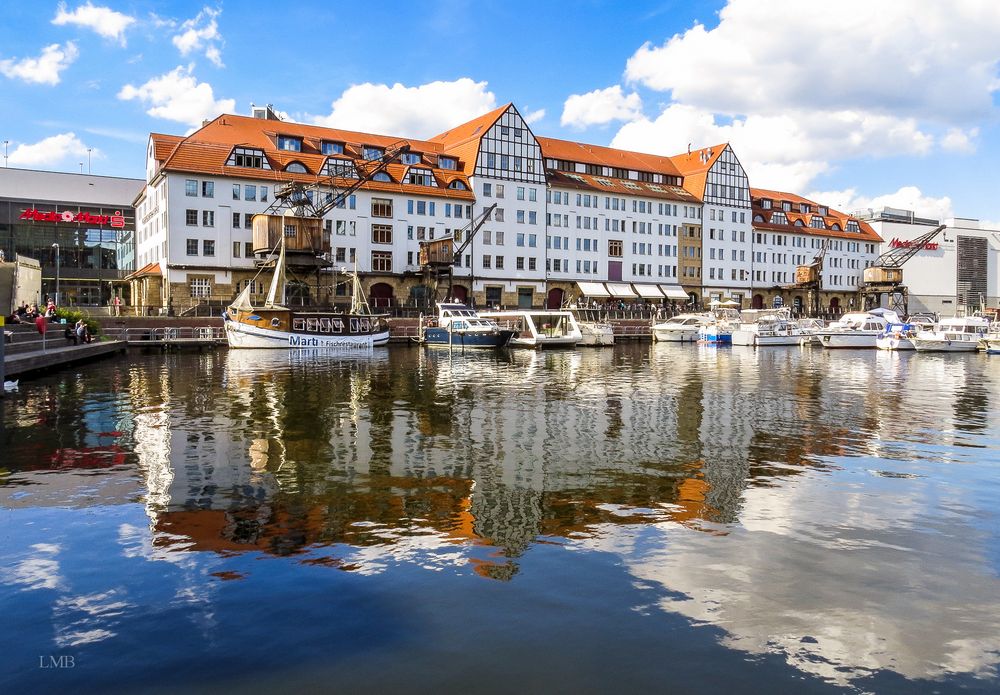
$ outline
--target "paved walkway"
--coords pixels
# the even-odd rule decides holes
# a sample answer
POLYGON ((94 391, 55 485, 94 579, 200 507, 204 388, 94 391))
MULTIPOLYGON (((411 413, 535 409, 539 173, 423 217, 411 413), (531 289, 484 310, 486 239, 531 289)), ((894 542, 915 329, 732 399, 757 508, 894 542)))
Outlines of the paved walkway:
POLYGON ((66 346, 50 347, 43 351, 41 349, 28 352, 21 352, 5 356, 4 365, 5 378, 9 379, 31 371, 42 370, 112 354, 116 352, 124 351, 127 345, 126 341, 106 341, 74 346, 66 346))

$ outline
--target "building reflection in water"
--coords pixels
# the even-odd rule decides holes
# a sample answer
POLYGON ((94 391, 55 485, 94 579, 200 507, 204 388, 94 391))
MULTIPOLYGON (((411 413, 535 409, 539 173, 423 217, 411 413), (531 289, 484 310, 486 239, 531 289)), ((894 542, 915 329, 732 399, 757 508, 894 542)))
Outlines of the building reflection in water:
MULTIPOLYGON (((965 490, 944 490, 932 482, 928 466, 974 462, 998 424, 989 407, 995 386, 981 359, 789 349, 761 350, 655 345, 601 351, 481 353, 402 349, 344 356, 298 352, 236 351, 135 360, 105 388, 115 407, 97 408, 68 380, 32 396, 4 420, 23 433, 18 452, 35 452, 0 491, 28 478, 32 465, 55 470, 96 460, 65 453, 91 450, 140 470, 150 531, 124 525, 119 534, 125 551, 190 571, 191 591, 182 599, 203 607, 201 621, 210 626, 213 591, 193 553, 220 558, 207 566, 224 574, 224 557, 247 550, 360 573, 378 573, 401 561, 501 580, 516 579, 531 548, 539 541, 614 554, 637 580, 664 588, 659 608, 724 628, 726 645, 754 653, 778 652, 798 668, 841 684, 880 668, 915 677, 987 670, 998 641, 996 569, 983 565, 991 535, 962 513, 965 490), (957 575, 963 584, 961 606, 939 590, 957 575), (34 440, 39 422, 60 432, 59 441, 34 440), (928 565, 928 555, 953 558, 944 566, 928 565)), ((53 561, 52 548, 43 548, 33 562, 53 561)))

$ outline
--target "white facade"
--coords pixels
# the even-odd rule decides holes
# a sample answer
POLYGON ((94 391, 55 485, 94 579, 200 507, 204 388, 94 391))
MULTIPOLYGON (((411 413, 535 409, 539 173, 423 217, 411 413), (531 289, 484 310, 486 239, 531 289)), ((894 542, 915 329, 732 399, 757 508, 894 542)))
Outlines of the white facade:
POLYGON ((937 246, 919 251, 903 265, 903 283, 909 289, 909 312, 933 312, 943 316, 971 313, 982 308, 994 309, 1000 306, 1000 229, 985 228, 979 220, 960 218, 938 221, 915 218, 909 211, 885 210, 871 212, 868 221, 884 240, 880 253, 908 242, 932 230, 942 223, 947 226, 931 242, 937 246))
POLYGON ((727 144, 707 173, 702 216, 702 273, 703 297, 726 296, 742 296, 753 284, 751 197, 747 175, 731 147, 727 144))

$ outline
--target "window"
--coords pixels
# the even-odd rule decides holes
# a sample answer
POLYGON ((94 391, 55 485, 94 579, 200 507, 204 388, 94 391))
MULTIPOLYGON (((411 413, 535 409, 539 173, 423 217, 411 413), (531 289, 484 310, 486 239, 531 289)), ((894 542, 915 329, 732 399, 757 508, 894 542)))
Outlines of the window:
MULTIPOLYGON (((528 223, 533 225, 537 223, 537 215, 536 211, 529 211, 528 216, 528 223)), ((595 227, 596 229, 596 224, 595 227)))
POLYGON ((252 229, 252 219, 253 215, 249 213, 244 213, 244 227, 247 229, 252 229))
POLYGON ((372 198, 371 213, 372 217, 388 218, 392 217, 392 199, 372 198))
POLYGON ((323 141, 321 144, 321 153, 327 155, 340 154, 344 154, 344 144, 339 142, 323 141))
POLYGON ((496 198, 503 198, 505 197, 504 193, 505 189, 504 185, 497 183, 496 186, 496 198))
POLYGON ((190 293, 191 297, 209 297, 211 294, 211 282, 210 278, 190 278, 190 293))
POLYGON ((529 247, 536 247, 537 245, 537 235, 535 234, 529 234, 529 247))
MULTIPOLYGON (((241 214, 235 211, 232 215, 232 224, 233 228, 240 228, 240 224, 241 214)), ((233 255, 238 255, 237 253, 233 255)))
POLYGON ((346 256, 346 248, 342 247, 337 247, 335 253, 335 261, 341 263, 345 262, 346 256))
POLYGON ((468 190, 468 189, 464 182, 460 180, 456 179, 449 184, 448 188, 455 190, 468 190))
POLYGON ((528 271, 532 271, 536 270, 536 258, 532 257, 529 257, 528 262, 528 271))
POLYGON ((524 258, 525 257, 520 256, 516 257, 516 270, 524 270, 524 258))
POLYGON ((427 169, 415 168, 410 168, 406 174, 405 183, 422 186, 437 186, 436 181, 431 171, 427 169))
POLYGON ((372 224, 371 230, 372 232, 372 243, 377 244, 392 244, 392 233, 393 229, 391 225, 377 224, 372 224))
POLYGON ((277 135, 277 148, 281 150, 301 152, 302 139, 293 136, 277 135))
POLYGON ((202 197, 213 198, 214 196, 214 182, 210 181, 202 181, 202 197))
POLYGON ((517 223, 523 224, 525 221, 525 210, 516 210, 516 219, 517 223))
POLYGON ((415 164, 419 164, 421 160, 421 153, 407 152, 401 155, 400 160, 403 164, 410 165, 415 164))
POLYGON ((296 229, 294 225, 289 225, 285 224, 283 229, 284 231, 284 235, 286 238, 295 237, 296 235, 296 229))
POLYGON ((244 186, 244 199, 247 201, 255 201, 257 193, 257 186, 248 184, 244 186))
POLYGON ((240 200, 240 184, 233 184, 232 189, 233 193, 232 194, 233 200, 240 200))
POLYGON ((307 169, 302 163, 297 161, 294 161, 285 166, 285 171, 291 173, 307 173, 307 169))
POLYGON ((491 255, 483 255, 482 266, 485 269, 491 269, 491 255))
POLYGON ((483 183, 483 197, 492 197, 492 183, 483 183))
POLYGON ((365 160, 374 160, 381 159, 384 153, 384 149, 366 145, 362 147, 362 155, 365 160))
POLYGON ((439 157, 438 166, 443 169, 453 170, 457 169, 457 160, 453 158, 449 157, 439 157))
POLYGON ((499 270, 504 268, 504 256, 495 256, 495 268, 499 270))
POLYGON ((232 242, 232 254, 234 258, 240 257, 241 253, 241 242, 232 242))
POLYGON ((202 211, 202 222, 203 226, 208 227, 214 227, 214 211, 204 210, 206 211, 202 211))
POLYGON ((372 262, 372 272, 392 272, 392 252, 384 251, 373 251, 371 256, 372 262))
POLYGON ((534 202, 538 201, 537 200, 537 190, 534 188, 529 188, 528 191, 529 197, 529 201, 534 202))
POLYGON ((186 239, 186 255, 193 256, 197 256, 199 247, 198 240, 196 239, 186 239))
POLYGON ((244 257, 249 258, 253 257, 253 249, 252 242, 244 242, 244 257))
POLYGON ((263 169, 270 170, 271 167, 262 150, 244 147, 235 147, 227 162, 228 166, 263 169))
POLYGON ((516 188, 516 199, 521 201, 525 200, 525 188, 520 186, 516 188))
POLYGON ((187 226, 197 226, 198 222, 198 211, 196 210, 189 209, 185 211, 185 222, 187 226))
POLYGON ((385 182, 392 182, 391 176, 385 172, 379 172, 372 176, 372 181, 385 182))
POLYGON ((203 256, 215 256, 215 240, 204 240, 202 245, 203 247, 203 256))
POLYGON ((198 182, 195 180, 185 180, 185 195, 191 197, 197 197, 198 193, 198 182))
POLYGON ((268 198, 268 188, 265 186, 260 186, 260 202, 267 202, 268 198))

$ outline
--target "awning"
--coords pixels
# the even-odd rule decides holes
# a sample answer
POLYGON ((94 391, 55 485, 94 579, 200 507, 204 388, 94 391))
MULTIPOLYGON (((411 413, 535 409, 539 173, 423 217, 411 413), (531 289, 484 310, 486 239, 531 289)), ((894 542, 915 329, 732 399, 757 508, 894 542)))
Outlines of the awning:
POLYGON ((612 296, 619 297, 633 297, 637 296, 635 291, 627 284, 605 283, 612 296))
POLYGON ((632 287, 637 291, 639 296, 645 298, 649 298, 662 299, 664 295, 661 292, 656 285, 646 284, 641 284, 633 283, 632 287))
POLYGON ((602 283, 590 282, 576 282, 577 286, 584 297, 609 297, 610 295, 605 287, 602 283))
POLYGON ((679 285, 661 285, 658 286, 665 296, 670 299, 678 299, 685 300, 689 299, 688 295, 679 285))

